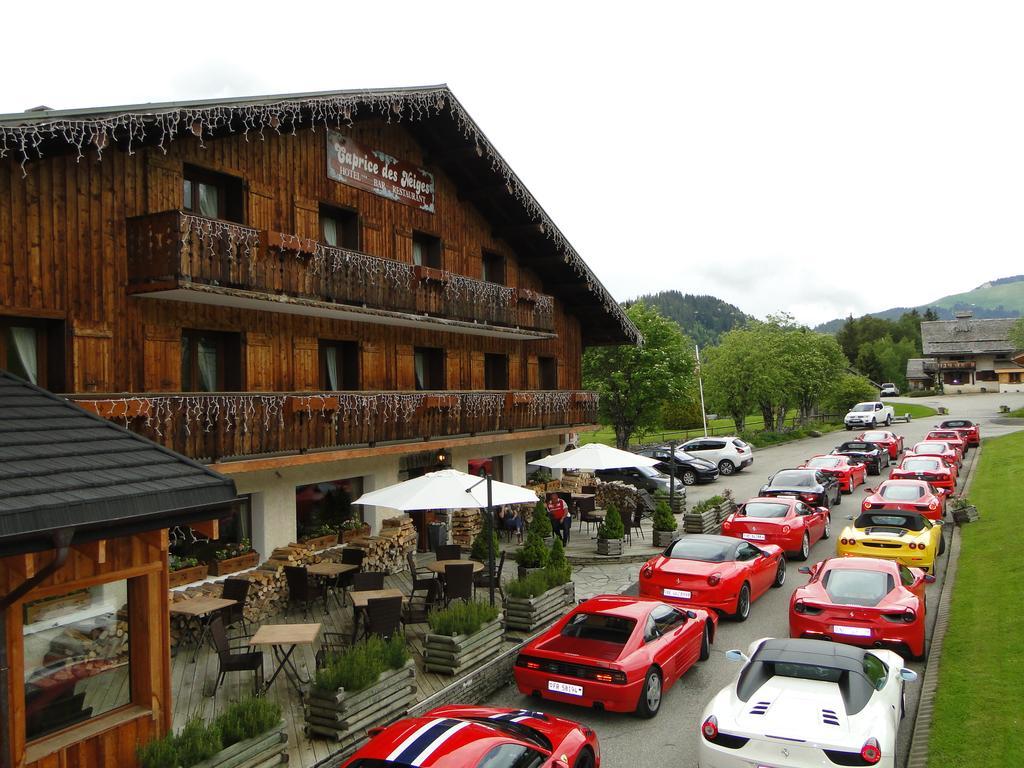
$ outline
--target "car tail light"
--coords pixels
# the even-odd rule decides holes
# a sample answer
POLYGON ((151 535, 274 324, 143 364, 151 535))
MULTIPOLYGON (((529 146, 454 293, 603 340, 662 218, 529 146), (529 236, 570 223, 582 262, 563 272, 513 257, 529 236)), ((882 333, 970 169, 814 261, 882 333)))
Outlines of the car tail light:
POLYGON ((862 509, 867 510, 871 509, 875 506, 874 505, 873 503, 866 502, 862 504, 862 509))
POLYGON ((881 750, 877 739, 872 737, 868 739, 862 747, 860 754, 861 758, 869 765, 875 765, 881 760, 881 750))
POLYGON ((721 580, 721 575, 718 573, 711 573, 707 578, 707 582, 709 586, 716 586, 720 584, 721 580))
POLYGON ((912 542, 909 544, 909 548, 913 550, 921 549, 923 550, 925 545, 923 544, 919 544, 912 542))
POLYGON ((782 527, 782 534, 786 534, 790 533, 791 530, 790 526, 787 525, 782 527))
POLYGON ((651 578, 653 575, 653 569, 651 565, 646 565, 642 570, 642 574, 644 578, 651 578))
POLYGON ((927 507, 931 510, 936 510, 938 507, 938 500, 934 498, 933 498, 927 507))
POLYGON ((800 498, 805 501, 813 501, 817 498, 815 494, 808 493, 800 494, 800 498))
POLYGON ((843 545, 851 545, 854 543, 853 539, 841 538, 840 540, 840 544, 843 545))
POLYGON ((817 615, 822 613, 823 609, 819 607, 807 604, 802 598, 799 598, 794 605, 795 612, 802 615, 817 615))
POLYGON ((614 670, 616 671, 601 672, 597 672, 592 675, 593 679, 600 682, 619 684, 626 684, 626 674, 622 671, 614 670))
POLYGON ((916 619, 916 613, 913 609, 907 608, 903 615, 903 621, 906 623, 913 623, 916 619))
POLYGON ((706 740, 713 741, 718 735, 717 719, 714 715, 710 715, 703 723, 701 729, 702 734, 706 740))
POLYGON ((729 521, 724 521, 722 527, 723 530, 731 530, 732 526, 731 522, 729 521))

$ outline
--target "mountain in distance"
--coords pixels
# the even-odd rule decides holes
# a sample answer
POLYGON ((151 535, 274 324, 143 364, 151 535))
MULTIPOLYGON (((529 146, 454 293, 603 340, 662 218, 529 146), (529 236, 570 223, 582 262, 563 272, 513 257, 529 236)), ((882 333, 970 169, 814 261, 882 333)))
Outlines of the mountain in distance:
MULTIPOLYGON (((949 295, 928 303, 914 307, 895 307, 868 315, 891 320, 897 319, 905 312, 915 309, 922 313, 929 308, 934 309, 941 319, 953 319, 955 311, 968 310, 973 311, 975 317, 983 318, 994 317, 1019 317, 1024 315, 1024 275, 1016 275, 987 282, 970 291, 949 295)), ((836 333, 845 321, 845 318, 838 318, 817 326, 815 330, 826 333, 836 333)))
POLYGON ((737 307, 713 296, 684 294, 676 290, 670 290, 642 296, 623 303, 627 306, 638 300, 658 308, 662 315, 677 322, 685 333, 701 347, 716 345, 723 334, 736 327, 744 325, 750 318, 737 307))

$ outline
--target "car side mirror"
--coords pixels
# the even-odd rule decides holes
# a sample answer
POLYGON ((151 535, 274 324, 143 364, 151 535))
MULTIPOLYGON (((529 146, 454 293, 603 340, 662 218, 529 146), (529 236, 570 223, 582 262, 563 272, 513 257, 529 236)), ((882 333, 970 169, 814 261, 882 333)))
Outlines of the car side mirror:
POLYGON ((801 566, 797 569, 799 573, 808 575, 812 573, 810 566, 801 566))
POLYGON ((695 611, 691 610, 686 610, 685 615, 690 619, 695 619, 699 616, 698 615, 695 611))
POLYGON ((739 662, 744 662, 749 661, 748 656, 741 651, 736 649, 726 651, 725 658, 730 661, 739 662))
POLYGON ((930 574, 924 574, 923 579, 925 583, 935 583, 937 579, 934 575, 930 574))
POLYGON ((866 487, 863 489, 865 493, 871 494, 875 493, 875 488, 866 487))
POLYGON ((908 668, 901 668, 899 672, 899 677, 905 682, 916 682, 918 678, 917 672, 908 668))
POLYGON ((852 521, 855 519, 853 515, 848 515, 846 519, 852 521))
POLYGON ((569 768, 569 765, 567 761, 560 758, 552 759, 551 766, 553 768, 569 768))

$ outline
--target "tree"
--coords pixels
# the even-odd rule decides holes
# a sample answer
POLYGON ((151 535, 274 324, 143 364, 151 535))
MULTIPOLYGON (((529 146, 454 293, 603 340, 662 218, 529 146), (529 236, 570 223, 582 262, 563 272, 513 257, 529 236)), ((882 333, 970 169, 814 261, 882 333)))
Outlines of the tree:
POLYGON ((617 448, 626 449, 633 434, 659 426, 665 404, 677 399, 693 397, 692 375, 694 370, 693 345, 683 334, 677 324, 665 318, 654 308, 639 301, 624 310, 645 337, 643 346, 624 345, 615 347, 597 347, 586 350, 583 359, 583 377, 585 386, 598 392, 600 397, 600 419, 614 428, 617 448))
POLYGON ((851 407, 857 403, 876 399, 878 393, 874 385, 866 377, 849 374, 845 374, 834 380, 822 399, 821 406, 825 413, 842 415, 848 412, 851 407))
POLYGON ((1017 320, 1011 328, 1009 335, 1009 339, 1016 350, 1024 350, 1024 318, 1022 318, 1017 320))

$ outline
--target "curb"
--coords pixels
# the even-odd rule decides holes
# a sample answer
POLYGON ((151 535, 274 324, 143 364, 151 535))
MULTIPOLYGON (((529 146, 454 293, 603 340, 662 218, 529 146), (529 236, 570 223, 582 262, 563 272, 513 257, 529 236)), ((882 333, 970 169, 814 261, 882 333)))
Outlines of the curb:
MULTIPOLYGON (((933 626, 932 638, 921 686, 921 694, 915 719, 906 768, 928 768, 928 750, 935 696, 938 687, 943 640, 949 625, 952 596, 958 564, 961 539, 959 526, 954 525, 943 588, 933 626)), ((979 445, 961 494, 967 495, 982 454, 982 446, 979 445)))

